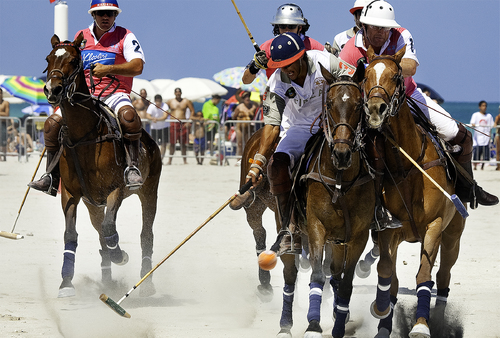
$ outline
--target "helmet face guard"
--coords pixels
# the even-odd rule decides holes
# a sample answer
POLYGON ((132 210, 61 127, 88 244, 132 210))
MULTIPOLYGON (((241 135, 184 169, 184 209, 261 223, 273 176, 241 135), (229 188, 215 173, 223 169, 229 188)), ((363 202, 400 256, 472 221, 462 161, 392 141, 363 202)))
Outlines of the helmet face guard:
POLYGON ((360 18, 360 22, 364 24, 380 27, 396 28, 401 26, 396 22, 395 17, 394 9, 388 2, 380 0, 375 0, 366 5, 363 9, 360 18))
POLYGON ((90 4, 90 8, 88 12, 90 14, 91 14, 96 11, 105 10, 113 10, 117 12, 117 14, 121 13, 122 10, 119 8, 117 0, 91 0, 90 4))
POLYGON ((303 56, 305 52, 305 48, 304 44, 302 40, 297 34, 293 33, 285 33, 275 37, 271 45, 271 58, 268 62, 268 67, 275 68, 279 68, 287 66, 291 64, 303 56))
POLYGON ((306 23, 304 19, 303 13, 300 7, 294 4, 284 4, 279 7, 271 23, 273 25, 285 24, 292 25, 305 25, 306 23))

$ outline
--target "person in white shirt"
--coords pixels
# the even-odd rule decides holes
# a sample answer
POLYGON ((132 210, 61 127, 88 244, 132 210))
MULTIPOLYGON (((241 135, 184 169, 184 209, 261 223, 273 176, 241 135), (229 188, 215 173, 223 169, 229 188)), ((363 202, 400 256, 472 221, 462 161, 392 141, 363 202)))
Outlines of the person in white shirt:
POLYGON ((151 136, 157 143, 160 147, 162 161, 165 155, 168 141, 168 130, 169 125, 167 121, 168 116, 167 112, 169 108, 167 104, 162 101, 162 96, 158 94, 154 98, 155 104, 149 104, 146 112, 146 116, 151 122, 151 136))
MULTIPOLYGON (((475 130, 473 138, 473 162, 474 170, 478 169, 477 168, 477 161, 483 160, 484 161, 489 161, 490 157, 490 150, 489 148, 491 136, 491 129, 494 124, 494 120, 491 114, 486 113, 487 105, 486 101, 480 101, 478 105, 479 107, 479 111, 474 113, 471 118, 470 123, 475 130)), ((484 163, 481 164, 481 169, 484 169, 484 163)))

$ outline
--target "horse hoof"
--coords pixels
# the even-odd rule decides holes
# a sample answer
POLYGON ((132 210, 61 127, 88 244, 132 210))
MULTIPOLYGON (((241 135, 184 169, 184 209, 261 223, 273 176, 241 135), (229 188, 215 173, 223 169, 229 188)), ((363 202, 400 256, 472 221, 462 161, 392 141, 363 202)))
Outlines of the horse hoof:
POLYGON ((266 303, 271 301, 273 297, 273 290, 271 284, 262 284, 257 286, 257 295, 261 301, 266 303))
POLYGON ((151 279, 146 279, 141 286, 141 288, 139 291, 140 298, 141 297, 148 297, 153 295, 157 292, 156 291, 155 287, 151 279))
POLYGON ((318 320, 311 320, 307 329, 304 335, 304 338, 322 338, 322 330, 318 320))
POLYGON ((389 305, 388 308, 384 311, 382 312, 378 311, 376 304, 376 301, 373 301, 370 307, 370 311, 372 315, 372 316, 378 319, 384 319, 388 317, 390 315, 391 311, 391 307, 389 305))
POLYGON ((75 291, 74 287, 62 287, 64 288, 60 288, 58 294, 58 298, 73 297, 76 295, 76 291, 75 291))
POLYGON ((364 260, 360 260, 357 264, 355 270, 356 274, 358 277, 363 279, 368 277, 369 276, 371 272, 371 268, 364 260))
POLYGON ((390 338, 390 334, 389 330, 383 327, 382 327, 374 338, 390 338))
POLYGON ((431 337, 429 328, 427 325, 420 323, 414 326, 409 334, 409 337, 412 338, 429 338, 431 337))
POLYGON ((322 333, 313 331, 306 331, 303 337, 306 338, 323 338, 323 337, 322 333))
POLYGON ((312 267, 311 266, 309 259, 308 260, 308 255, 304 256, 305 255, 301 255, 300 254, 299 259, 300 268, 304 270, 308 270, 312 267))
POLYGON ((292 335, 290 329, 280 329, 282 330, 278 333, 276 337, 279 338, 292 338, 292 335))
POLYGON ((129 258, 129 257, 127 253, 123 250, 121 250, 122 254, 122 260, 119 262, 112 262, 115 263, 117 265, 121 266, 126 264, 127 262, 128 264, 129 258))

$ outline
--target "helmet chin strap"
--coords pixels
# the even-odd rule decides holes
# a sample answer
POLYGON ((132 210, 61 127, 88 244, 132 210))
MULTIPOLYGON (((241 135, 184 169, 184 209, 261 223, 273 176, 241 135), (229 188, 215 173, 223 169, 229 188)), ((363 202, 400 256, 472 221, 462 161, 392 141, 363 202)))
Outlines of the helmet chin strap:
POLYGON ((101 31, 106 32, 110 30, 113 26, 113 25, 109 28, 106 30, 101 28, 95 19, 94 20, 95 25, 101 30, 101 31))

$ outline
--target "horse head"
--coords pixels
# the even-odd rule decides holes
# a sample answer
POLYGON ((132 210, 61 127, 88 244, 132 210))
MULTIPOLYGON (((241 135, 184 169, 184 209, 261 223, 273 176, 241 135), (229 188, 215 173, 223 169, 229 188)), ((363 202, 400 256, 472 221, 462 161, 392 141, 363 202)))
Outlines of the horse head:
MULTIPOLYGON (((47 73, 47 79, 44 91, 49 103, 55 105, 59 105, 64 98, 72 95, 77 86, 76 80, 83 67, 81 56, 80 47, 83 41, 83 33, 81 33, 73 42, 67 41, 61 42, 57 35, 53 35, 51 39, 52 51, 46 58, 48 64, 46 69, 47 73)), ((85 81, 82 75, 80 81, 85 81)))
POLYGON ((367 56, 370 63, 366 69, 364 86, 365 98, 365 110, 368 126, 373 129, 381 129, 383 124, 390 116, 394 116, 398 111, 400 106, 404 101, 405 93, 404 81, 400 64, 402 58, 406 50, 405 46, 393 56, 384 55, 380 56, 376 56, 371 45, 367 52, 367 56))
POLYGON ((362 102, 363 103, 362 91, 360 85, 364 78, 365 69, 363 64, 359 63, 355 73, 352 77, 348 76, 341 76, 337 78, 320 64, 322 74, 329 86, 325 102, 326 110, 323 108, 323 126, 326 138, 330 147, 332 160, 335 167, 340 170, 344 170, 350 167, 352 163, 352 154, 359 149, 360 143, 362 102))

